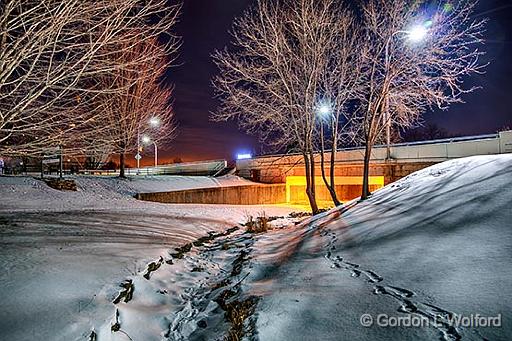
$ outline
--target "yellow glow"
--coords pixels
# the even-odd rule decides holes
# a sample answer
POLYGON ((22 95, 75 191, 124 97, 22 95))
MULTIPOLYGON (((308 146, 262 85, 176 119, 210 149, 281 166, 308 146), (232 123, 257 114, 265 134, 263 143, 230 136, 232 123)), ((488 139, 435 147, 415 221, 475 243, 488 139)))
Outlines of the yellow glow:
MULTIPOLYGON (((335 185, 363 185, 363 178, 360 176, 335 176, 335 185)), ((287 186, 290 185, 295 185, 297 186, 302 185, 306 185, 306 176, 286 176, 286 182, 287 186)), ((384 176, 369 176, 369 185, 379 185, 384 186, 384 176)), ((315 179, 316 184, 323 184, 323 179, 318 175, 315 179)), ((330 181, 329 177, 326 178, 330 181)))
MULTIPOLYGON (((306 186, 306 176, 288 176, 286 179, 286 197, 287 203, 291 203, 291 186, 306 186)), ((362 176, 335 176, 335 185, 363 185, 363 180, 362 176)), ((384 186, 384 176, 369 176, 369 185, 380 188, 384 186)), ((324 186, 324 182, 321 176, 317 176, 315 179, 315 184, 318 188, 318 186, 324 186)), ((330 177, 326 179, 330 182, 330 177)))

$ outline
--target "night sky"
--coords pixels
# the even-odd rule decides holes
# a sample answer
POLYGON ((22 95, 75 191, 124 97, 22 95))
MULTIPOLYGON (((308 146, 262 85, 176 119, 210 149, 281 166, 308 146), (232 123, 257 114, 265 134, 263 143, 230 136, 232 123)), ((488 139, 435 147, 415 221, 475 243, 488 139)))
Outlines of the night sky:
MULTIPOLYGON (((223 49, 231 40, 229 33, 234 18, 241 15, 254 0, 184 0, 180 23, 176 26, 177 34, 182 37, 183 43, 177 62, 179 64, 168 71, 168 81, 174 84, 174 109, 179 128, 179 135, 167 149, 164 159, 179 157, 184 161, 214 159, 220 158, 233 159, 237 153, 245 152, 258 153, 262 150, 255 137, 249 136, 238 130, 236 122, 222 123, 209 121, 210 112, 215 110, 218 104, 214 97, 210 79, 217 71, 209 55, 216 49, 223 49)), ((481 0, 478 10, 478 15, 489 18, 486 35, 487 42, 484 48, 488 52, 484 61, 491 62, 484 75, 474 75, 470 81, 484 88, 464 97, 466 103, 454 105, 448 111, 425 114, 425 120, 445 128, 452 134, 462 135, 492 133, 505 126, 512 126, 512 0, 481 0)))

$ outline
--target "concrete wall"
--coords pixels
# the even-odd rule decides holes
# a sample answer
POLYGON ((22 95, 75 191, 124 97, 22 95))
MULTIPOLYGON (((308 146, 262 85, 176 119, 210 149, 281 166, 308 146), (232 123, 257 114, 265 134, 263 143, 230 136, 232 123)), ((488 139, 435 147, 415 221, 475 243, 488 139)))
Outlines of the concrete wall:
MULTIPOLYGON (((296 164, 292 167, 285 165, 274 164, 260 169, 256 168, 251 171, 249 176, 240 171, 239 175, 257 182, 268 183, 285 183, 289 177, 305 176, 305 167, 301 164, 296 164)), ((413 162, 401 163, 394 161, 386 163, 371 163, 370 176, 380 176, 384 177, 384 185, 391 183, 411 173, 435 164, 437 162, 413 162)), ((357 163, 349 164, 345 163, 337 163, 335 169, 335 177, 340 179, 341 184, 345 183, 344 178, 351 178, 358 177, 362 180, 363 168, 363 163, 357 163)), ((322 174, 320 168, 316 168, 316 175, 322 174)), ((320 179, 319 183, 322 183, 321 177, 320 179)))
MULTIPOLYGON (((477 155, 484 155, 506 153, 512 153, 512 131, 505 131, 497 134, 430 141, 399 144, 392 145, 390 149, 391 153, 391 159, 386 161, 386 146, 377 146, 372 149, 370 175, 377 176, 381 175, 385 176, 385 185, 413 172, 439 162, 455 158, 477 155)), ((303 176, 305 172, 301 155, 282 155, 280 156, 269 156, 237 161, 237 170, 239 175, 246 178, 265 183, 281 183, 286 182, 286 176, 303 176)), ((343 149, 336 153, 336 176, 362 176, 362 167, 364 152, 364 148, 343 149)), ((316 154, 315 159, 316 165, 320 164, 320 155, 316 154)), ((330 153, 326 153, 326 166, 330 160, 330 153)), ((315 171, 320 175, 320 167, 315 171)))
MULTIPOLYGON (((305 185, 297 183, 298 184, 274 184, 270 185, 266 184, 208 188, 166 192, 148 193, 140 193, 135 197, 140 200, 163 203, 186 204, 220 204, 243 205, 282 204, 286 203, 308 205, 308 199, 305 192, 305 185)), ((339 199, 344 202, 356 198, 361 195, 362 186, 358 184, 337 184, 336 189, 339 199)), ((319 178, 316 188, 317 201, 320 207, 325 207, 332 206, 332 202, 330 194, 319 178)), ((379 184, 370 184, 371 192, 383 186, 379 184)))
POLYGON ((257 185, 249 185, 226 187, 220 187, 197 189, 185 190, 168 192, 150 193, 140 193, 136 195, 137 199, 141 200, 165 203, 190 203, 213 204, 251 205, 272 204, 286 203, 286 184, 259 184, 257 185))

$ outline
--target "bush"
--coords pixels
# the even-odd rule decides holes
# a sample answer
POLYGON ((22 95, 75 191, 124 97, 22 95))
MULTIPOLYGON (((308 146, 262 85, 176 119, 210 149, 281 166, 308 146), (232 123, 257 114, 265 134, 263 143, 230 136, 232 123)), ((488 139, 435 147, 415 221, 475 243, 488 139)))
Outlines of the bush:
POLYGON ((269 219, 266 215, 264 211, 263 213, 254 220, 253 216, 249 215, 245 224, 247 228, 247 232, 252 233, 263 233, 268 231, 269 227, 269 219))

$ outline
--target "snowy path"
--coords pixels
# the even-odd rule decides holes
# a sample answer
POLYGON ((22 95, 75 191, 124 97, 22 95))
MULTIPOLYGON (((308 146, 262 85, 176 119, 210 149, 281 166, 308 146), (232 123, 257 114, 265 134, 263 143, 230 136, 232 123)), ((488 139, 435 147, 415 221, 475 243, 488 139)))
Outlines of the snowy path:
POLYGON ((127 337, 134 340, 185 340, 205 338, 222 340, 233 328, 233 324, 223 318, 229 314, 228 305, 234 305, 233 300, 240 298, 240 284, 244 277, 244 266, 247 262, 251 250, 250 246, 253 242, 253 235, 243 232, 238 226, 223 232, 210 234, 177 248, 165 258, 156 261, 144 272, 125 281, 126 285, 112 305, 112 319, 92 334, 100 340, 123 340, 127 337))

